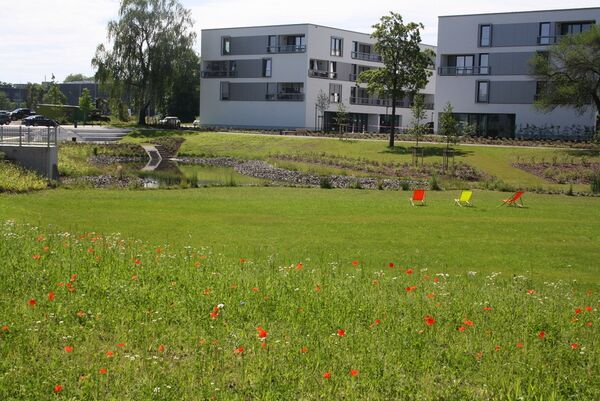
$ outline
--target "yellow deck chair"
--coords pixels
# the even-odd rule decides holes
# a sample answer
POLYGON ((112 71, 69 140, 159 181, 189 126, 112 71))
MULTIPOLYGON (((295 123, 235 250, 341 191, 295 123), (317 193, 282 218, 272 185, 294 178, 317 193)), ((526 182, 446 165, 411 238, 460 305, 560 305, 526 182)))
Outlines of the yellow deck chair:
POLYGON ((472 204, 470 203, 473 193, 471 190, 463 190, 459 198, 460 199, 455 199, 455 203, 460 206, 472 206, 472 204))

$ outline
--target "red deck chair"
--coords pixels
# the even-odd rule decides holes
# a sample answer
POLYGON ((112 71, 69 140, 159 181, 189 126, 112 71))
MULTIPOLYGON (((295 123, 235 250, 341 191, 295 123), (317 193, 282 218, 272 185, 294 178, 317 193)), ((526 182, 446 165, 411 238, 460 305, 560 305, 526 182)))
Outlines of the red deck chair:
POLYGON ((420 202, 420 205, 425 205, 425 197, 426 191, 423 189, 418 189, 413 191, 413 195, 410 199, 412 206, 416 206, 414 202, 420 202))
POLYGON ((500 207, 504 205, 520 207, 524 207, 524 205, 521 197, 525 193, 522 191, 518 191, 520 192, 517 192, 511 197, 509 199, 505 199, 501 201, 502 203, 497 207, 500 207), (519 201, 519 203, 516 202, 519 201))

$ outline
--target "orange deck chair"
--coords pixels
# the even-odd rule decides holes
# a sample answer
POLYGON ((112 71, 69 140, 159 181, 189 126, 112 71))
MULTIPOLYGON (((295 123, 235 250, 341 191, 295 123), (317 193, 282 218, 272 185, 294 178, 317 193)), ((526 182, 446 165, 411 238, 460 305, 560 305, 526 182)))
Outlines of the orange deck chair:
POLYGON ((413 195, 410 199, 412 206, 416 206, 414 202, 420 202, 420 205, 425 205, 425 197, 426 191, 423 189, 418 189, 413 191, 413 195))
POLYGON ((500 207, 504 205, 520 207, 524 207, 524 205, 522 199, 522 195, 525 193, 522 191, 518 191, 520 192, 516 192, 513 196, 508 199, 505 199, 501 201, 502 203, 497 207, 500 207), (516 202, 518 201, 519 203, 516 202))

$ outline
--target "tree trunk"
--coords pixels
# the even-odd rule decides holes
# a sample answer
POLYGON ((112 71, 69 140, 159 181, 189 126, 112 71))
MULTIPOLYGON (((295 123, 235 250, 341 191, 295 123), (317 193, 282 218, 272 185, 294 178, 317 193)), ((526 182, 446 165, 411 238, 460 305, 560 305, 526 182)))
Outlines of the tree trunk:
POLYGON ((146 103, 146 104, 140 107, 138 119, 138 125, 146 125, 146 123, 145 119, 147 114, 147 110, 149 106, 149 102, 146 103))
POLYGON ((396 125, 395 127, 396 106, 396 96, 394 93, 392 96, 392 113, 390 130, 389 147, 392 148, 394 147, 395 131, 396 125))

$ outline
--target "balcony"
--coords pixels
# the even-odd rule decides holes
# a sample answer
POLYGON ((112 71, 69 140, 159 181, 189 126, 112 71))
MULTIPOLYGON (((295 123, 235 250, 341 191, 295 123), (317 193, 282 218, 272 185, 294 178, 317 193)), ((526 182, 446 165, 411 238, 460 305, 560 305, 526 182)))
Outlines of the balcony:
POLYGON ((316 78, 333 79, 337 79, 337 72, 332 72, 320 70, 308 70, 308 76, 311 77, 316 78))
POLYGON ((306 45, 283 45, 281 46, 271 46, 267 47, 267 53, 302 53, 306 52, 306 45))
POLYGON ((540 45, 551 45, 557 43, 558 39, 559 41, 560 36, 538 36, 537 39, 537 44, 540 45))
MULTIPOLYGON (((391 99, 384 99, 365 97, 350 97, 350 104, 359 105, 373 106, 386 107, 391 107, 392 103, 391 99)), ((401 108, 408 108, 412 107, 412 103, 406 99, 396 101, 396 107, 401 108)), ((434 104, 427 103, 424 107, 427 110, 434 110, 434 104)))
POLYGON ((238 76, 237 71, 202 71, 202 78, 235 78, 238 76))
POLYGON ((438 67, 438 74, 441 76, 461 76, 484 75, 489 75, 491 72, 491 67, 487 66, 474 66, 470 67, 438 67))
POLYGON ((360 52, 353 51, 352 53, 351 51, 351 58, 356 59, 375 62, 382 62, 382 57, 378 54, 374 53, 370 53, 360 52))
POLYGON ((266 100, 271 101, 303 101, 304 99, 304 93, 278 93, 274 94, 267 94, 266 96, 266 100))

